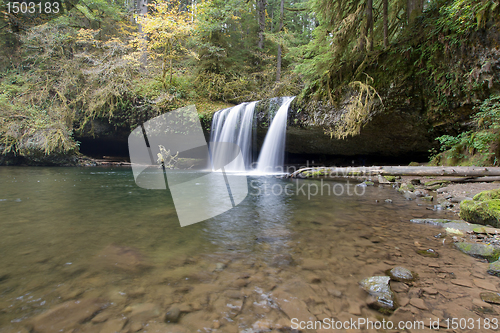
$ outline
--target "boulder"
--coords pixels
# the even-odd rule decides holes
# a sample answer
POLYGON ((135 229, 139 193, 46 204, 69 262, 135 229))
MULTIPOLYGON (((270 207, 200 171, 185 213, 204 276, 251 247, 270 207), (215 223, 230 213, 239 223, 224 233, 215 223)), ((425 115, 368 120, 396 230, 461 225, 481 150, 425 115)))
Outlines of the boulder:
POLYGON ((500 253, 500 247, 487 244, 479 243, 457 242, 459 243, 455 243, 455 247, 456 247, 461 251, 471 256, 476 258, 485 259, 491 262, 498 260, 500 253))
POLYGON ((478 201, 483 201, 495 199, 500 199, 500 188, 498 189, 496 189, 484 191, 477 194, 473 197, 473 200, 478 201))
POLYGON ((469 222, 484 225, 491 225, 494 227, 500 227, 500 199, 492 199, 490 200, 481 201, 473 200, 465 200, 460 203, 460 217, 465 220, 469 222))
POLYGON ((373 276, 363 280, 359 283, 362 288, 371 296, 375 298, 376 302, 372 302, 368 305, 378 310, 393 310, 397 307, 394 300, 394 294, 390 288, 389 283, 391 277, 385 276, 373 276))

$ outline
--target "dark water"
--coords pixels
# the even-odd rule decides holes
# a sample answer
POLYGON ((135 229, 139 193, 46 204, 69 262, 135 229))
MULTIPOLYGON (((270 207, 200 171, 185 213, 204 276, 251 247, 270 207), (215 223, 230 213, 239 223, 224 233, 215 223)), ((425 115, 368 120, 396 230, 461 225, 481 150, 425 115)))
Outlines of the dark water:
MULTIPOLYGON (((323 245, 341 244, 346 234, 353 230, 358 233, 365 227, 396 223, 400 231, 408 227, 407 232, 419 233, 421 226, 412 226, 408 221, 411 217, 445 217, 446 213, 433 212, 406 200, 393 189, 374 186, 363 188, 346 183, 322 182, 315 180, 285 180, 268 177, 249 177, 249 195, 238 207, 211 219, 181 229, 169 191, 143 189, 136 186, 130 168, 18 168, 2 167, 0 173, 0 327, 12 327, 64 300, 81 294, 120 299, 121 290, 155 283, 157 277, 165 273, 169 263, 186 256, 219 256, 239 254, 249 260, 271 261, 276 254, 290 253, 296 257, 306 255, 297 250, 309 242, 315 252, 323 245), (98 268, 93 270, 98 255, 110 245, 134 248, 153 268, 147 275, 139 278, 98 268), (392 199, 394 203, 385 203, 383 199, 392 199)), ((396 241, 400 236, 386 232, 386 236, 396 241)))

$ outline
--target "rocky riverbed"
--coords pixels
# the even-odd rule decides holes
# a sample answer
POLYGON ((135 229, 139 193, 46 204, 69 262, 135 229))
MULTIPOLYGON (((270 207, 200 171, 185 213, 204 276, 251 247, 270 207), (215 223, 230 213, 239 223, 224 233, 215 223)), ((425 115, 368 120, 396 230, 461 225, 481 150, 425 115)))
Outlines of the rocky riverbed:
MULTIPOLYGON (((397 327, 403 324, 407 332, 481 332, 498 331, 500 279, 488 273, 490 263, 483 257, 472 257, 457 249, 457 240, 471 236, 467 231, 461 236, 437 223, 416 223, 423 220, 432 221, 457 219, 452 211, 436 208, 436 193, 408 200, 389 185, 367 186, 363 196, 313 197, 296 207, 293 215, 280 214, 282 220, 257 230, 250 243, 235 240, 201 253, 177 253, 157 259, 152 256, 154 243, 148 243, 151 233, 139 247, 124 243, 98 241, 100 249, 92 254, 82 254, 76 262, 64 263, 57 253, 50 256, 34 251, 23 251, 16 260, 26 260, 31 263, 30 271, 38 277, 24 283, 28 276, 18 276, 11 266, 5 266, 0 276, 0 317, 2 321, 0 332, 46 333, 51 332, 177 332, 181 333, 200 332, 332 332, 328 325, 341 325, 337 332, 404 332, 397 327), (380 306, 380 295, 372 291, 385 291, 384 306, 380 306), (393 329, 383 329, 382 324, 392 322, 393 329), (367 280, 384 283, 377 285, 362 283, 367 280)), ((264 216, 278 207, 264 206, 257 210, 264 216)), ((262 218, 255 216, 255 226, 262 222, 262 218)), ((227 224, 226 233, 234 233, 227 224)), ((311 180, 298 180, 311 185, 311 180)))

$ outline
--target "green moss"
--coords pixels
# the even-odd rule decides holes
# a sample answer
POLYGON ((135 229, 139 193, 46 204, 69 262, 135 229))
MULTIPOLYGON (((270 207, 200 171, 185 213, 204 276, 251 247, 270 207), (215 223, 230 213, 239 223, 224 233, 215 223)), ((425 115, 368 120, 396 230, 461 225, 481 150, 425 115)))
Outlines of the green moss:
POLYGON ((470 200, 465 200, 460 203, 460 217, 468 222, 475 223, 483 225, 491 225, 495 227, 500 227, 500 199, 493 199, 491 200, 480 201, 470 200))
POLYGON ((403 183, 398 190, 400 192, 409 191, 413 191, 415 190, 415 186, 409 183, 403 183))
POLYGON ((409 163, 409 166, 420 166, 420 164, 416 162, 413 162, 409 163))
POLYGON ((395 182, 396 178, 395 176, 384 176, 385 179, 390 182, 395 182))
POLYGON ((475 195, 473 199, 476 201, 482 201, 496 199, 500 199, 500 188, 498 189, 490 190, 481 192, 475 195))

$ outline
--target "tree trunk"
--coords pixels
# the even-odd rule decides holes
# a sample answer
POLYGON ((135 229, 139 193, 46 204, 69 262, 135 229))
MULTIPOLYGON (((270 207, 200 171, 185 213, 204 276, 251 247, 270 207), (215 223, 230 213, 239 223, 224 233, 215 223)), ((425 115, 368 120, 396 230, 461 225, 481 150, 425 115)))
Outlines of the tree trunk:
MULTIPOLYGON (((280 38, 278 47, 277 64, 276 81, 279 82, 281 78, 281 74, 282 56, 282 43, 280 38)), ((284 15, 284 0, 281 0, 280 9, 280 18, 279 29, 278 33, 282 32, 283 27, 284 15)))
POLYGON ((422 13, 424 4, 423 0, 407 0, 407 16, 408 24, 410 24, 414 19, 414 18, 422 13))
POLYGON ((366 13, 367 17, 366 36, 368 36, 368 50, 371 51, 373 50, 373 22, 373 0, 367 0, 367 4, 366 13))
POLYGON ((388 0, 383 0, 383 24, 384 44, 384 48, 387 48, 388 46, 388 0))
POLYGON ((265 15, 267 3, 267 0, 257 0, 257 8, 258 14, 257 12, 258 20, 258 24, 259 28, 258 35, 259 39, 258 44, 258 48, 263 50, 264 44, 265 20, 265 15))
POLYGON ((360 176, 389 175, 398 176, 455 176, 470 177, 493 176, 500 176, 500 167, 446 167, 440 166, 436 167, 420 166, 373 166, 371 167, 318 167, 299 169, 291 174, 292 177, 297 177, 297 175, 306 172, 317 172, 321 171, 327 177, 360 176))

